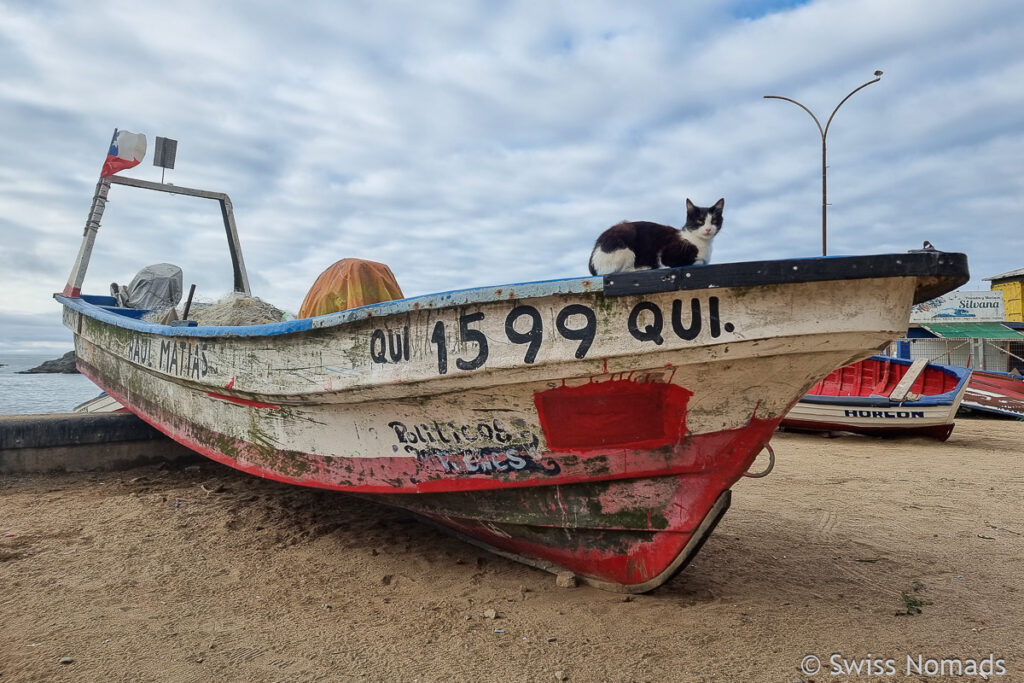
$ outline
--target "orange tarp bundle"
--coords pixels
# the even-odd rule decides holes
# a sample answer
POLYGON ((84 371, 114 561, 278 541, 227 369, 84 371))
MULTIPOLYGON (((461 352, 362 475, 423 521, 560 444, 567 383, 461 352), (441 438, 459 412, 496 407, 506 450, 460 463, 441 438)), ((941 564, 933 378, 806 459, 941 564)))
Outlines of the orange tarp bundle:
POLYGON ((402 292, 393 274, 387 265, 361 259, 347 258, 336 262, 320 275, 307 294, 299 310, 298 317, 303 318, 318 316, 361 306, 404 298, 402 292))

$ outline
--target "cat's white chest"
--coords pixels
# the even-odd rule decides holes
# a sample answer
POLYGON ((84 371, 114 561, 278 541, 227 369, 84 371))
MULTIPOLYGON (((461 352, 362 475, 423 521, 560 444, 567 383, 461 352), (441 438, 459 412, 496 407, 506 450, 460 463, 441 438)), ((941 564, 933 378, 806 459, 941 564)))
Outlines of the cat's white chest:
POLYGON ((698 239, 691 242, 697 247, 697 253, 694 265, 704 265, 710 263, 712 248, 711 240, 702 240, 698 239))

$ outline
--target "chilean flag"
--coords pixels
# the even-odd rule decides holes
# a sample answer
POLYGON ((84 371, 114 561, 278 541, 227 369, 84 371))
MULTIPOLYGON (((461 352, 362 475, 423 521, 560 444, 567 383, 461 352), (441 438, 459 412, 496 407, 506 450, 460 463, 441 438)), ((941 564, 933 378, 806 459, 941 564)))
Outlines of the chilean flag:
POLYGON ((115 129, 108 154, 100 175, 102 177, 110 176, 122 170, 136 166, 142 161, 146 152, 146 138, 144 134, 136 134, 115 129))

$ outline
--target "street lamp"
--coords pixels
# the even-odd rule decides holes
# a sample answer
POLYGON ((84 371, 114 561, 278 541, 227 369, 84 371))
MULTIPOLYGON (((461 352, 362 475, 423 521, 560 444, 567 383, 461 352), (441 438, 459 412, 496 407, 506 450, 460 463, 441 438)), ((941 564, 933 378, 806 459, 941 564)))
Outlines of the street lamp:
POLYGON ((830 125, 836 113, 843 104, 854 94, 865 87, 879 81, 883 72, 877 69, 874 73, 875 78, 863 84, 856 88, 843 98, 832 112, 826 124, 823 129, 818 119, 806 106, 795 100, 787 97, 772 95, 765 95, 764 99, 776 99, 785 100, 797 105, 809 114, 816 124, 821 135, 822 143, 822 255, 827 255, 827 162, 826 139, 830 125))

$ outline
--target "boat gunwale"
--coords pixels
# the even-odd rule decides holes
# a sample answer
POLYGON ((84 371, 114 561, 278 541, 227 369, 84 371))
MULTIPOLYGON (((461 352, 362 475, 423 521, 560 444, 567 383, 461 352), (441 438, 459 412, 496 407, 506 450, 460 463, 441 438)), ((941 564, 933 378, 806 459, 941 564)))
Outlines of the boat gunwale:
POLYGON ((198 326, 176 326, 153 323, 134 317, 111 311, 108 307, 94 301, 111 297, 87 295, 72 298, 56 292, 53 297, 61 304, 97 320, 123 328, 164 336, 217 337, 266 337, 336 327, 363 320, 381 318, 423 310, 441 310, 453 307, 510 300, 538 299, 545 296, 600 293, 602 284, 602 276, 580 278, 570 278, 454 290, 372 304, 314 317, 293 319, 275 323, 231 326, 220 325, 198 326))
POLYGON ((908 409, 922 407, 949 406, 963 387, 959 384, 956 390, 942 394, 930 395, 921 399, 912 401, 907 400, 900 402, 891 401, 888 397, 881 396, 861 397, 847 396, 839 397, 806 395, 800 399, 799 403, 822 405, 846 405, 856 407, 901 408, 908 409))
MULTIPOLYGON (((267 337, 341 326, 353 322, 415 312, 505 301, 522 301, 557 295, 601 295, 609 297, 663 293, 681 290, 701 290, 869 279, 936 276, 956 280, 959 284, 942 289, 947 291, 968 280, 966 255, 960 253, 931 252, 854 256, 830 256, 741 262, 618 273, 612 275, 558 279, 453 290, 374 304, 320 316, 256 325, 222 326, 175 326, 153 323, 111 311, 102 305, 88 301, 109 298, 86 295, 70 297, 57 292, 53 297, 64 306, 102 322, 126 329, 167 337, 267 337)), ((920 301, 922 288, 919 282, 914 301, 920 301)))
POLYGON ((966 253, 917 250, 903 253, 811 257, 727 263, 692 267, 624 272, 605 276, 603 291, 609 297, 709 288, 724 288, 896 277, 919 277, 913 303, 918 304, 955 289, 970 280, 966 253), (922 282, 921 278, 940 278, 941 282, 922 282))
POLYGON ((998 379, 1003 379, 1012 380, 1024 383, 1024 376, 1012 372, 980 369, 973 369, 973 373, 977 373, 979 379, 983 379, 987 375, 996 375, 998 379))

